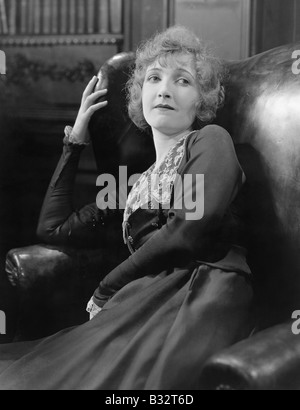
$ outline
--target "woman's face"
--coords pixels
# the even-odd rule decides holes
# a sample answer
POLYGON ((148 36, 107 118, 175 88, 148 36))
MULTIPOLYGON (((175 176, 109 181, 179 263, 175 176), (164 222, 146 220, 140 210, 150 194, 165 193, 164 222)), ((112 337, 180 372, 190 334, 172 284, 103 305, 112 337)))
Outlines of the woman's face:
POLYGON ((195 65, 193 57, 185 54, 178 54, 168 57, 167 64, 161 65, 158 61, 147 68, 146 74, 143 86, 142 95, 143 110, 144 116, 148 124, 154 129, 166 135, 171 136, 187 131, 191 130, 196 117, 196 106, 200 98, 200 94, 197 83, 195 65))

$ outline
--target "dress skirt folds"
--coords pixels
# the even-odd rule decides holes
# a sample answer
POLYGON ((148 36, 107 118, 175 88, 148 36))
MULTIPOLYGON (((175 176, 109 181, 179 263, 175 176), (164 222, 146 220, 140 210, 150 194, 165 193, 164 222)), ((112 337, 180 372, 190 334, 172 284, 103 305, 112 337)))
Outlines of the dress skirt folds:
MULTIPOLYGON (((94 296, 97 305, 104 308, 93 320, 81 326, 63 331, 53 336, 37 342, 0 346, 0 389, 42 390, 195 390, 201 387, 199 381, 203 365, 210 356, 248 336, 251 332, 251 311, 253 294, 251 280, 251 272, 246 261, 246 254, 236 232, 233 215, 228 211, 242 185, 242 170, 239 165, 231 138, 226 131, 216 126, 210 126, 186 136, 173 147, 157 172, 164 186, 172 187, 177 175, 205 176, 205 197, 200 189, 204 202, 204 216, 195 220, 187 218, 188 209, 175 208, 171 203, 173 189, 165 190, 156 185, 150 203, 145 202, 148 198, 148 180, 153 176, 154 168, 143 174, 130 193, 124 219, 129 230, 125 238, 134 247, 133 254, 104 278, 94 296), (163 207, 165 213, 152 206, 156 197, 158 204, 161 192, 163 199, 162 204, 170 202, 170 208, 163 207), (219 252, 219 244, 226 244, 226 251, 219 252), (222 226, 216 229, 216 221, 222 221, 222 226), (108 295, 103 304, 98 304, 108 295), (149 205, 145 210, 143 204, 149 205)), ((51 184, 50 194, 46 202, 51 217, 61 209, 54 204, 61 197, 64 204, 69 193, 67 176, 75 175, 71 167, 51 184)), ((79 218, 67 219, 67 226, 71 226, 70 236, 83 237, 76 233, 76 225, 80 227, 79 218)), ((191 198, 197 197, 199 186, 195 177, 187 187, 191 198)))
POLYGON ((166 271, 154 276, 147 276, 132 282, 119 291, 105 306, 101 313, 91 321, 78 327, 66 330, 40 341, 0 346, 0 390, 154 390, 188 390, 199 389, 199 379, 202 366, 208 357, 221 349, 231 345, 248 336, 251 330, 249 320, 252 298, 252 288, 249 275, 199 263, 184 269, 175 268, 171 273, 166 271))

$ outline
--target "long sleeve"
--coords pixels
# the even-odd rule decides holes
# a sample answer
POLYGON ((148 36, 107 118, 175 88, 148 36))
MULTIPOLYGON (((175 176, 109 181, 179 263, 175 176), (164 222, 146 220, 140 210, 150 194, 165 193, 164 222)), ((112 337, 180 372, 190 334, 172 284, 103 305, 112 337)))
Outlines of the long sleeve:
MULTIPOLYGON (((72 144, 70 145, 64 145, 62 155, 50 183, 43 205, 40 215, 37 233, 40 240, 46 243, 54 245, 68 246, 78 248, 98 248, 104 240, 104 225, 113 211, 103 211, 98 209, 96 203, 90 204, 79 210, 74 210, 73 199, 73 195, 75 180, 81 153, 85 146, 72 144)), ((121 218, 119 223, 121 227, 121 218)))
POLYGON ((208 126, 199 132, 197 137, 187 149, 188 157, 185 165, 180 175, 192 175, 192 184, 187 184, 187 188, 184 192, 184 197, 194 198, 198 196, 198 202, 204 201, 204 211, 199 220, 189 220, 188 215, 192 211, 185 206, 186 200, 182 201, 182 209, 170 208, 166 224, 156 233, 140 248, 136 252, 104 278, 94 295, 94 302, 101 306, 115 293, 131 281, 148 274, 154 275, 173 266, 183 266, 194 260, 206 260, 209 249, 227 211, 242 184, 242 170, 237 159, 233 143, 229 134, 222 128, 215 126, 208 126), (204 190, 200 190, 196 183, 196 175, 204 175, 204 190))

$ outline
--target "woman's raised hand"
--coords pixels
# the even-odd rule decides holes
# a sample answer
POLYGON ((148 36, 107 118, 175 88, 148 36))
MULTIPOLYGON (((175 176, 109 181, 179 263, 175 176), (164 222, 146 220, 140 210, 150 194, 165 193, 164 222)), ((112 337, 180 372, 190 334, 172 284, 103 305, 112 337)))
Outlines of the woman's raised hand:
POLYGON ((89 139, 88 126, 90 119, 95 112, 103 107, 107 106, 108 102, 106 101, 96 103, 97 100, 107 94, 107 89, 102 90, 94 92, 93 91, 98 81, 98 77, 94 76, 87 86, 84 92, 82 97, 81 104, 74 127, 72 132, 74 140, 79 143, 86 143, 89 139))

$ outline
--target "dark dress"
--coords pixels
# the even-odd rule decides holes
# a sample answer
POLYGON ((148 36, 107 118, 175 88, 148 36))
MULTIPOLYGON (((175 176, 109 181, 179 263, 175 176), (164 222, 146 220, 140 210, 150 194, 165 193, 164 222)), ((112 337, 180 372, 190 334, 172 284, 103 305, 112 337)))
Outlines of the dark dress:
MULTIPOLYGON (((170 189, 170 206, 168 210, 161 202, 157 207, 152 196, 148 207, 140 207, 139 182, 132 190, 125 213, 125 238, 133 254, 109 274, 100 284, 94 295, 94 301, 104 309, 91 321, 81 326, 63 331, 41 341, 0 346, 0 389, 121 389, 135 390, 140 389, 198 389, 201 370, 204 363, 212 354, 248 336, 251 330, 250 316, 252 300, 251 272, 246 262, 245 251, 240 234, 240 225, 234 212, 234 202, 243 182, 243 173, 237 159, 231 138, 225 130, 216 126, 209 126, 187 136, 172 149, 159 170, 180 175, 204 175, 204 213, 202 219, 190 220, 186 217, 188 210, 183 203, 182 209, 174 207, 176 201, 174 189, 170 189)), ((86 229, 88 218, 85 210, 87 220, 83 221, 81 213, 72 214, 66 223, 66 237, 71 237, 76 225, 84 224, 86 229)), ((51 199, 63 172, 59 172, 54 181, 47 200, 51 199)), ((50 223, 47 228, 49 235, 57 235, 65 229, 63 222, 58 230, 53 228, 50 223)), ((104 218, 109 212, 101 212, 92 207, 91 212, 94 219, 104 218)), ((190 194, 199 189, 194 179, 189 186, 190 194)), ((144 174, 144 179, 151 174, 153 168, 144 174)), ((43 212, 48 213, 48 205, 43 212)))

